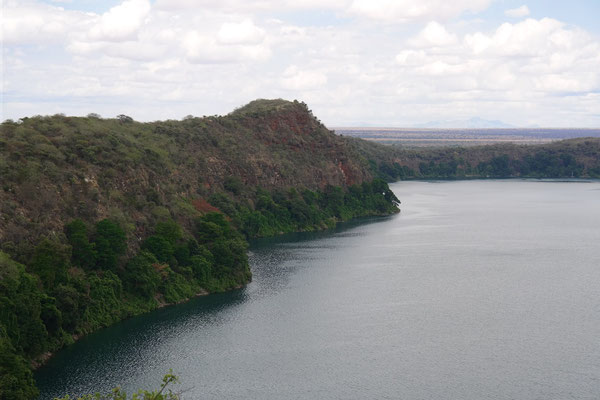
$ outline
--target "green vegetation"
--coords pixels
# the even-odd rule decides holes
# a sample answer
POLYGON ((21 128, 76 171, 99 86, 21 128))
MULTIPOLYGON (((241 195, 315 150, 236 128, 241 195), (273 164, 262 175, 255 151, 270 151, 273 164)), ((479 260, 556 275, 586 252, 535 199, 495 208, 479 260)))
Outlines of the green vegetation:
MULTIPOLYGON (((171 219, 165 219, 157 223, 135 253, 126 254, 126 234, 117 222, 106 218, 90 227, 79 218, 65 225, 63 238, 44 238, 32 250, 26 267, 12 259, 10 255, 0 251, 0 301, 2 312, 0 316, 0 347, 2 347, 0 393, 5 398, 34 398, 36 391, 27 360, 34 360, 46 352, 52 352, 72 342, 73 338, 112 324, 124 318, 146 312, 161 306, 187 300, 198 293, 219 292, 242 286, 251 279, 247 257, 247 238, 276 235, 285 232, 322 229, 334 226, 336 222, 367 215, 386 215, 397 211, 398 200, 384 181, 378 179, 344 189, 330 185, 322 192, 305 189, 300 193, 294 189, 272 193, 257 187, 255 206, 222 193, 215 194, 210 200, 230 213, 209 212, 194 219, 188 231, 171 219)), ((26 257, 12 248, 14 258, 26 257)))
POLYGON ((39 116, 1 123, 0 133, 0 399, 29 399, 37 395, 30 368, 78 337, 126 318, 168 304, 178 303, 196 295, 241 287, 251 279, 247 258, 247 239, 289 232, 323 229, 352 218, 395 213, 399 202, 385 182, 401 179, 443 179, 528 177, 548 178, 600 177, 600 139, 576 139, 539 146, 502 145, 461 148, 406 150, 335 135, 324 127, 302 102, 278 100, 256 100, 228 115, 140 124, 124 114, 108 120, 92 114, 87 117, 39 116))
POLYGON ((0 399, 34 399, 37 393, 30 368, 41 363, 52 353, 81 336, 126 318, 169 304, 184 301, 198 294, 224 291, 243 286, 251 279, 247 258, 247 239, 295 231, 323 229, 350 218, 396 213, 398 201, 382 179, 374 179, 370 164, 344 140, 326 129, 301 102, 257 100, 225 117, 186 118, 182 121, 139 123, 124 114, 109 120, 92 114, 86 118, 58 116, 25 118, 17 122, 7 121, 0 126, 0 246, 0 399))
POLYGON ((214 204, 227 211, 228 215, 241 232, 248 238, 265 237, 290 232, 319 230, 333 227, 336 222, 345 221, 353 218, 376 215, 387 215, 398 212, 399 201, 383 180, 376 179, 370 182, 349 186, 346 191, 339 187, 329 186, 323 191, 313 191, 306 189, 299 191, 293 188, 283 191, 276 191, 272 193, 260 188, 256 190, 256 200, 253 207, 246 203, 232 203, 228 197, 217 195, 210 199, 214 204))
POLYGON ((271 100, 265 99, 257 99, 245 105, 234 110, 230 115, 235 116, 252 114, 257 115, 267 112, 280 112, 286 109, 288 109, 294 104, 282 99, 275 99, 271 100))
POLYGON ((319 122, 304 103, 279 100, 256 100, 226 116, 188 117, 181 121, 137 122, 124 114, 109 120, 92 114, 86 118, 58 116, 24 118, 18 122, 6 121, 0 125, 0 390, 0 399, 25 399, 37 396, 30 368, 76 338, 125 318, 166 305, 180 302, 196 295, 241 287, 251 279, 247 261, 247 239, 289 232, 323 229, 352 218, 398 212, 398 201, 385 182, 401 179, 441 179, 528 177, 600 177, 600 139, 575 139, 542 146, 501 145, 463 148, 406 150, 335 135, 319 122))
POLYGON ((600 178, 600 138, 580 138, 560 141, 544 145, 521 145, 507 144, 460 148, 450 147, 435 149, 427 148, 415 150, 407 150, 358 141, 351 139, 358 150, 369 161, 372 168, 380 178, 390 181, 401 179, 462 179, 485 178, 600 178))
MULTIPOLYGON (((313 117, 304 103, 279 100, 257 100, 227 115, 143 123, 122 115, 114 119, 103 119, 98 117, 36 116, 16 121, 6 121, 0 125, 0 242, 31 246, 52 232, 61 232, 64 225, 78 218, 90 225, 107 217, 118 222, 125 232, 129 252, 134 238, 145 238, 149 230, 166 215, 189 229, 194 218, 203 212, 197 205, 218 193, 252 203, 259 187, 271 192, 290 189, 321 191, 328 185, 344 188, 374 179, 370 166, 344 139, 332 133, 313 117)), ((114 263, 113 255, 100 252, 100 263, 114 263)))
POLYGON ((209 213, 196 219, 194 233, 190 235, 171 219, 157 223, 153 234, 146 239, 138 253, 128 258, 124 256, 125 244, 125 233, 116 222, 107 219, 97 222, 89 235, 84 221, 76 220, 65 226, 68 244, 52 239, 44 239, 34 248, 28 268, 12 259, 8 254, 0 252, 0 345, 2 349, 0 391, 0 398, 33 398, 36 392, 27 361, 72 342, 73 338, 112 324, 124 318, 149 311, 165 304, 181 302, 199 293, 225 291, 245 284, 251 278, 246 255, 246 242, 221 214, 209 213))
MULTIPOLYGON (((179 400, 181 396, 169 389, 165 391, 169 385, 178 383, 178 379, 171 371, 166 375, 164 377, 160 389, 156 391, 149 391, 140 389, 129 398, 131 400, 179 400)), ((106 394, 102 394, 98 393, 85 395, 81 397, 72 398, 68 395, 64 397, 56 399, 54 400, 128 400, 127 394, 118 387, 106 394)))

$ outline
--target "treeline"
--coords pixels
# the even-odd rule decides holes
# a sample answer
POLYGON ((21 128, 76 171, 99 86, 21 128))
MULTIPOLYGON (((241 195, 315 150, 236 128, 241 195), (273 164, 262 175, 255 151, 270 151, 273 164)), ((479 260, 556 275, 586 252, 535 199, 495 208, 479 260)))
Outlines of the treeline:
MULTIPOLYGON (((244 285, 251 277, 246 254, 247 243, 242 236, 221 213, 209 213, 194 220, 193 234, 189 235, 173 220, 160 221, 154 228, 154 232, 143 241, 138 252, 127 258, 125 231, 116 223, 105 218, 91 227, 79 219, 65 225, 64 234, 42 240, 29 255, 11 254, 25 264, 16 261, 8 254, 0 251, 0 399, 34 399, 37 393, 32 377, 29 362, 72 342, 74 338, 110 325, 125 318, 155 309, 161 305, 180 302, 200 293, 223 291, 244 285)), ((10 251, 10 245, 4 249, 10 251)))
MULTIPOLYGON (((233 224, 248 238, 266 237, 288 232, 309 231, 331 228, 338 222, 360 217, 378 215, 388 215, 398 212, 399 201, 389 188, 386 182, 380 179, 376 179, 372 181, 350 186, 346 189, 329 185, 322 191, 312 191, 306 188, 302 189, 290 188, 286 190, 276 190, 271 192, 258 187, 252 198, 252 202, 244 201, 235 201, 236 197, 228 196, 222 193, 218 193, 210 197, 209 202, 217 207, 231 218, 233 224)), ((230 181, 225 186, 231 190, 237 186, 230 181)))
MULTIPOLYGON (((583 176, 584 168, 582 163, 577 163, 574 156, 570 154, 553 154, 546 151, 539 151, 531 155, 527 155, 522 159, 516 159, 507 154, 495 156, 488 161, 482 161, 474 165, 463 159, 453 160, 446 162, 420 162, 418 170, 418 176, 426 178, 471 178, 475 177, 492 178, 526 177, 535 178, 562 178, 566 177, 577 178, 583 176)), ((592 169, 588 172, 588 176, 594 177, 598 171, 592 169)))
POLYGON ((502 145, 460 148, 450 147, 442 149, 396 150, 393 157, 374 159, 370 161, 372 168, 380 178, 390 181, 409 179, 462 179, 485 178, 600 178, 600 140, 590 138, 561 141, 547 145, 526 146, 502 145))

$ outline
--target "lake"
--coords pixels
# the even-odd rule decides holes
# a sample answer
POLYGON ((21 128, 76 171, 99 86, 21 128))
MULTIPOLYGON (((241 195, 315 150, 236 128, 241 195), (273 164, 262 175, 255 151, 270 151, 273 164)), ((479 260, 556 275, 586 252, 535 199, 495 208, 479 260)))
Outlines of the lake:
POLYGON ((402 213, 393 217, 370 219, 341 225, 334 231, 291 235, 253 242, 250 257, 255 280, 242 290, 199 298, 125 321, 91 335, 58 353, 35 375, 44 400, 67 393, 80 394, 121 385, 127 389, 156 387, 170 367, 180 378, 184 399, 598 399, 600 395, 600 182, 488 180, 448 182, 401 182, 389 185, 402 202, 402 213))

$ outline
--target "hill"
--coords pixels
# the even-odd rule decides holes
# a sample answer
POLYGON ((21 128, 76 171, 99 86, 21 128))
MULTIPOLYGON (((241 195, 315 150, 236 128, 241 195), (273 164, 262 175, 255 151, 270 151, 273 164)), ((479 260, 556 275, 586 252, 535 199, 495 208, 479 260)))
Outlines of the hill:
POLYGON ((600 178, 600 138, 577 138, 536 145, 499 144, 480 146, 407 149, 391 146, 385 147, 374 143, 352 138, 350 140, 357 151, 368 160, 380 178, 390 181, 401 179, 464 179, 487 178, 600 178))
POLYGON ((110 120, 97 117, 38 116, 3 123, 0 128, 0 246, 0 398, 35 398, 36 392, 30 368, 76 338, 127 317, 203 294, 239 288, 251 280, 246 251, 248 238, 332 227, 336 222, 367 215, 383 215, 398 212, 398 200, 351 143, 326 129, 303 103, 280 100, 257 100, 227 115, 140 124, 124 114, 110 120))
POLYGON ((89 221, 110 217, 131 225, 131 234, 144 238, 153 214, 164 212, 160 207, 165 207, 178 217, 193 213, 194 203, 206 199, 218 192, 232 199, 236 197, 252 200, 257 196, 247 191, 260 186, 270 191, 292 187, 322 191, 327 185, 345 187, 369 181, 373 178, 369 167, 344 139, 333 134, 315 119, 303 103, 279 101, 255 101, 229 115, 150 123, 139 123, 122 116, 118 119, 83 118, 59 116, 24 118, 21 123, 5 122, 2 126, 2 147, 3 157, 0 168, 3 179, 0 195, 3 217, 0 221, 0 240, 18 242, 37 239, 48 232, 59 232, 68 219, 81 218, 89 221))

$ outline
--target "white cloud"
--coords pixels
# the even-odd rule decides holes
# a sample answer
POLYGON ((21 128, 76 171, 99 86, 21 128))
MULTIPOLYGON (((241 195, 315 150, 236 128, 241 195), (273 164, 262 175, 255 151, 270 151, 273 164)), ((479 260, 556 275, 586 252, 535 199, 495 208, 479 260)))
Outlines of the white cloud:
POLYGON ((317 116, 329 124, 369 123, 384 125, 406 125, 432 120, 469 118, 475 115, 519 125, 523 121, 545 125, 600 124, 600 73, 600 41, 581 29, 554 19, 530 19, 498 25, 487 31, 476 23, 451 19, 487 7, 491 1, 404 0, 392 1, 331 0, 294 3, 292 10, 304 10, 290 18, 287 0, 224 0, 216 4, 207 0, 181 0, 159 1, 126 0, 103 14, 78 12, 26 0, 6 2, 2 24, 3 52, 4 118, 59 112, 85 114, 93 111, 109 117, 123 112, 141 121, 226 112, 254 98, 296 98, 307 101, 317 116), (312 10, 319 11, 320 23, 305 20, 312 10))
POLYGON ((321 88, 327 83, 327 76, 321 72, 317 71, 303 70, 293 64, 285 70, 283 74, 283 78, 280 80, 282 88, 290 90, 309 90, 321 88))
POLYGON ((63 41, 66 37, 69 31, 73 29, 78 30, 83 26, 90 17, 84 13, 72 11, 66 11, 61 8, 48 5, 30 2, 6 2, 2 7, 2 42, 7 45, 40 44, 55 43, 63 41))
POLYGON ((112 8, 101 16, 91 29, 89 33, 92 39, 110 41, 118 41, 134 39, 149 13, 151 8, 150 4, 148 0, 127 0, 119 5, 112 8))
POLYGON ((506 16, 514 18, 521 18, 530 15, 530 11, 527 5, 523 5, 517 8, 506 10, 504 13, 506 16))
POLYGON ((219 30, 218 35, 218 41, 222 44, 259 44, 264 40, 265 34, 264 30, 255 26, 251 20, 247 19, 239 23, 224 23, 219 30))
MULTIPOLYGON (((533 57, 537 55, 546 55, 553 50, 562 51, 569 47, 578 46, 577 40, 573 36, 576 32, 564 29, 564 24, 554 19, 545 18, 541 20, 529 19, 516 24, 504 23, 491 35, 486 35, 480 32, 465 37, 465 41, 477 54, 486 52, 493 55, 533 57)), ((581 38, 581 40, 590 41, 591 38, 581 38)))
POLYGON ((444 20, 456 17, 466 12, 478 12, 485 9, 491 4, 492 0, 456 0, 452 1, 444 0, 354 0, 348 10, 352 14, 383 21, 396 22, 403 22, 411 20, 444 20))
POLYGON ((157 0, 156 5, 157 9, 170 11, 179 10, 192 10, 200 8, 206 8, 222 10, 228 13, 241 14, 249 12, 266 11, 272 12, 277 11, 321 9, 334 10, 343 10, 347 8, 352 0, 223 0, 216 2, 213 0, 157 0))
POLYGON ((181 45, 184 49, 187 60, 192 63, 227 63, 239 61, 263 61, 269 58, 271 54, 270 49, 264 45, 251 45, 247 46, 243 45, 231 46, 232 45, 223 46, 210 36, 201 34, 197 31, 190 31, 182 40, 181 45))
MULTIPOLYGON (((469 33, 459 40, 424 40, 429 36, 433 38, 445 38, 447 32, 438 26, 428 31, 439 34, 427 35, 423 31, 415 38, 408 40, 408 44, 419 45, 419 49, 403 49, 395 56, 395 60, 405 81, 398 90, 406 98, 423 99, 427 90, 436 94, 428 101, 442 101, 456 105, 457 101, 470 103, 479 110, 491 101, 508 108, 512 105, 514 114, 508 118, 528 112, 539 112, 543 108, 555 108, 539 102, 541 97, 552 98, 559 105, 562 101, 564 93, 574 96, 585 96, 600 89, 600 43, 587 33, 575 28, 569 28, 557 20, 546 18, 539 20, 529 19, 515 24, 505 23, 490 33, 482 32, 469 33), (434 83, 434 87, 428 87, 430 82, 434 83)), ((569 120, 554 120, 554 124, 563 126, 571 124, 569 120)), ((545 118, 552 118, 546 113, 545 118)))
POLYGON ((417 50, 403 50, 395 58, 397 63, 402 66, 416 66, 423 65, 427 58, 425 51, 421 50, 415 51, 417 50))
POLYGON ((401 22, 413 20, 444 20, 456 17, 467 12, 475 13, 484 10, 491 4, 493 0, 455 0, 451 1, 443 0, 222 0, 217 3, 211 0, 157 0, 156 5, 157 9, 166 10, 196 9, 203 7, 217 8, 228 13, 241 13, 261 11, 267 11, 271 12, 295 10, 328 10, 380 21, 401 22))
POLYGON ((471 34, 467 34, 464 39, 464 43, 474 54, 478 54, 483 52, 492 45, 492 38, 480 32, 478 32, 471 34))
POLYGON ((415 37, 409 40, 409 44, 415 47, 433 47, 448 46, 457 42, 457 36, 448 32, 444 26, 434 21, 428 23, 424 29, 415 37))

